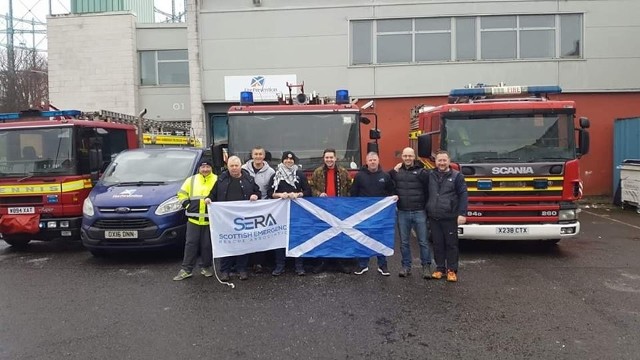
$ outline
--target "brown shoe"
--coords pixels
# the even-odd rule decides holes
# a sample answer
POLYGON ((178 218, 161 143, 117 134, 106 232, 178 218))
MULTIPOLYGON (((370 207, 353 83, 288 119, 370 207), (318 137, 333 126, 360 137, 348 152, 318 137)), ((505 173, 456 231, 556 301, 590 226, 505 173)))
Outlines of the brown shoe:
POLYGON ((457 282, 457 276, 456 272, 452 271, 453 270, 448 270, 447 273, 447 281, 450 282, 457 282))
POLYGON ((432 279, 434 279, 438 280, 443 278, 444 274, 442 271, 436 270, 431 275, 432 279))

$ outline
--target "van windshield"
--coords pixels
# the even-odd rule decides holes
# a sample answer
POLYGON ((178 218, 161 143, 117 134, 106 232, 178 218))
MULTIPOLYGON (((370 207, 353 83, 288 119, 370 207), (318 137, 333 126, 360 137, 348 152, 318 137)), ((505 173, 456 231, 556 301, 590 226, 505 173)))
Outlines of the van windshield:
POLYGON ((102 177, 102 181, 107 185, 122 183, 165 183, 182 181, 193 174, 193 170, 198 155, 196 152, 177 149, 173 150, 143 149, 138 149, 133 151, 126 151, 118 155, 107 168, 102 177))

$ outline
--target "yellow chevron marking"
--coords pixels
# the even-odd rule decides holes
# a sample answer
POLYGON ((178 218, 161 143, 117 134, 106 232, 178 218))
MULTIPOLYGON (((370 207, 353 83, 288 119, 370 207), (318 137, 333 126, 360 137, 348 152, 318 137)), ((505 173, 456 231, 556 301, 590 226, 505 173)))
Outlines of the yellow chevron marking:
POLYGON ((60 183, 48 184, 43 183, 41 184, 15 185, 4 185, 0 186, 0 194, 10 195, 23 194, 51 194, 65 192, 70 192, 93 187, 90 179, 82 179, 81 180, 77 180, 60 183))

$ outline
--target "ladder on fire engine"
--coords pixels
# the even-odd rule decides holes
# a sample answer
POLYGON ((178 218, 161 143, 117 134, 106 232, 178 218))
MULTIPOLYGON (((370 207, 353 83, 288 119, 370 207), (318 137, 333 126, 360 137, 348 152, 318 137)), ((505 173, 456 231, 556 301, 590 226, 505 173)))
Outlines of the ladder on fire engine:
MULTIPOLYGON (((142 121, 143 140, 144 144, 165 145, 183 145, 201 147, 201 141, 192 136, 190 124, 186 122, 154 120, 143 118, 142 121)), ((82 118, 93 120, 120 123, 138 126, 140 122, 139 118, 135 116, 104 110, 82 113, 82 118)))

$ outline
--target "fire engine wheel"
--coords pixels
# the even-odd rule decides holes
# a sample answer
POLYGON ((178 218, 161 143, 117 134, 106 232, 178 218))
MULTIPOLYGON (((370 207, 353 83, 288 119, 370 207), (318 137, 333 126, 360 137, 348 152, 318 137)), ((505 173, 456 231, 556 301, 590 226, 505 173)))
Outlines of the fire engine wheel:
POLYGON ((8 244, 14 247, 18 248, 22 248, 27 246, 31 239, 17 238, 6 237, 2 239, 8 244))

